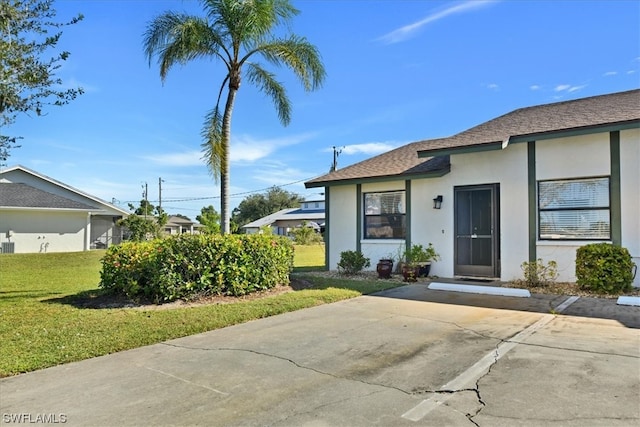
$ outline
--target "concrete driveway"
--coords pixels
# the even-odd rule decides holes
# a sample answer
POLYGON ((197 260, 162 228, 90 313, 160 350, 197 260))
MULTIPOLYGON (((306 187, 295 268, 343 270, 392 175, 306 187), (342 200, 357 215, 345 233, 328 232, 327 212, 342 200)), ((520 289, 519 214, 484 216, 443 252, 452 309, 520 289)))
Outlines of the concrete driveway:
POLYGON ((172 341, 0 380, 0 424, 48 421, 73 426, 153 425, 266 426, 533 426, 556 424, 564 426, 640 426, 640 308, 616 306, 615 300, 539 296, 520 298, 463 294, 430 290, 423 283, 282 315, 172 341))

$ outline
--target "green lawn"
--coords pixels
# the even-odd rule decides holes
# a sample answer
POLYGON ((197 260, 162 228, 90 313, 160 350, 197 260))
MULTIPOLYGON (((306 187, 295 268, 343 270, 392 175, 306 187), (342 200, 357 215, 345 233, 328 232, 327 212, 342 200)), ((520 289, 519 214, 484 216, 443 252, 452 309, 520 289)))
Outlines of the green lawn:
MULTIPOLYGON (((360 281, 325 279, 309 276, 303 277, 313 284, 312 288, 284 294, 234 303, 159 310, 139 308, 83 308, 76 302, 98 293, 101 251, 55 254, 0 254, 0 376, 7 376, 133 348, 295 310, 332 302, 396 286, 397 283, 381 281, 360 281)), ((324 260, 323 246, 310 247, 296 247, 295 267, 321 268, 324 260)))

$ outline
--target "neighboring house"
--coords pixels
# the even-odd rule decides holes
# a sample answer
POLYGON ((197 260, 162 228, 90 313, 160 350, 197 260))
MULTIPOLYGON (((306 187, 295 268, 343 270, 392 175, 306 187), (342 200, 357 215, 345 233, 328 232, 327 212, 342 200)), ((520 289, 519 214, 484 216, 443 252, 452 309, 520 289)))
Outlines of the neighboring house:
POLYGON ((292 208, 284 209, 247 224, 241 227, 246 234, 254 234, 259 232, 262 227, 271 227, 274 234, 281 235, 287 235, 291 229, 302 226, 304 222, 313 227, 318 231, 324 231, 325 221, 325 200, 310 200, 302 202, 300 208, 292 208))
POLYGON ((164 232, 169 235, 190 234, 199 234, 204 227, 203 225, 185 218, 178 216, 169 216, 167 223, 164 226, 164 232))
MULTIPOLYGON (((590 242, 608 242, 626 247, 636 263, 640 265, 640 90, 623 92, 519 109, 448 138, 415 142, 307 182, 306 188, 324 187, 327 206, 327 231, 325 235, 328 269, 335 269, 342 251, 357 250, 369 257, 374 269, 378 258, 393 254, 412 243, 433 243, 442 258, 432 266, 431 274, 443 277, 483 277, 509 280, 522 277, 521 263, 538 259, 557 261, 561 281, 575 281, 575 249, 590 242)), ((640 277, 635 277, 634 286, 640 286, 640 277)))
POLYGON ((100 199, 39 173, 22 166, 14 166, 0 170, 0 251, 7 253, 70 252, 107 247, 121 242, 121 230, 116 224, 118 220, 129 215, 126 211, 100 199))

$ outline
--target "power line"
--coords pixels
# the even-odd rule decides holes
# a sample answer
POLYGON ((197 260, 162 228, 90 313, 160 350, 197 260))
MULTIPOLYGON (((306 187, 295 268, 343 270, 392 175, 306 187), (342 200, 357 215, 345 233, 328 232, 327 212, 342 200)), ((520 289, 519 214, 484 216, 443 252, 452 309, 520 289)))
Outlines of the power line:
MULTIPOLYGON (((236 193, 229 195, 230 198, 235 198, 247 195, 266 191, 274 187, 284 187, 307 181, 317 177, 313 177, 307 178, 284 184, 267 187, 261 189, 248 191, 244 192, 236 193)), ((220 199, 222 196, 209 196, 205 197, 200 197, 178 198, 168 198, 164 197, 163 200, 168 203, 179 202, 186 202, 203 200, 220 199)), ((119 203, 136 203, 139 201, 133 200, 129 201, 123 201, 119 203)), ((156 202, 159 200, 151 200, 149 202, 156 202)))

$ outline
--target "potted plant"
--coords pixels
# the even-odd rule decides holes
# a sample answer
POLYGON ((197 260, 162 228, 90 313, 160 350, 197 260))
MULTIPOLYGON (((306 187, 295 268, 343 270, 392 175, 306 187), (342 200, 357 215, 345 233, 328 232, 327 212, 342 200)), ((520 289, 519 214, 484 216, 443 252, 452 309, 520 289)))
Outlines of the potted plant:
POLYGON ((417 277, 426 276, 429 274, 432 261, 438 261, 440 256, 430 242, 426 248, 420 244, 414 244, 407 250, 404 253, 403 259, 405 260, 403 268, 403 274, 405 277, 405 281, 416 281, 417 277))
POLYGON ((377 265, 376 270, 380 279, 387 279, 391 278, 391 276, 393 269, 394 260, 392 256, 386 256, 379 260, 377 265))

